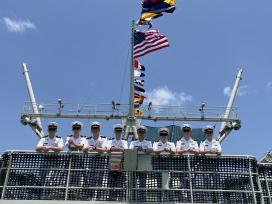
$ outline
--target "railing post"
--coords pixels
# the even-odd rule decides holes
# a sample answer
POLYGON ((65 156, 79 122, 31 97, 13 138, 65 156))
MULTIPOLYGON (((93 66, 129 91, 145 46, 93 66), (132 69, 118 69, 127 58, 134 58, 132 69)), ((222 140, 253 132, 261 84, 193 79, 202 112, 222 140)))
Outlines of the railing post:
POLYGON ((3 187, 1 198, 1 200, 3 200, 5 195, 6 189, 6 187, 8 183, 9 176, 12 160, 12 152, 11 152, 9 160, 8 169, 7 167, 6 175, 3 187))
POLYGON ((70 153, 69 155, 69 165, 68 170, 67 181, 66 186, 65 197, 65 201, 67 201, 68 197, 69 187, 70 177, 71 171, 72 157, 70 153))
POLYGON ((270 189, 268 183, 267 177, 267 173, 265 169, 264 173, 264 177, 267 190, 269 200, 269 204, 270 202, 272 204, 272 200, 271 196, 270 192, 271 194, 270 189))
POLYGON ((190 191, 191 199, 191 203, 193 203, 193 192, 192 181, 192 177, 191 173, 193 173, 191 171, 190 158, 192 156, 188 155, 187 156, 187 162, 189 174, 189 183, 190 191))
POLYGON ((131 175, 131 171, 127 171, 127 183, 126 196, 126 200, 124 201, 129 202, 131 201, 131 192, 132 194, 131 182, 132 176, 131 175))
POLYGON ((251 162, 248 157, 249 167, 250 184, 252 189, 253 199, 254 203, 256 204, 257 202, 255 192, 253 180, 253 177, 251 169, 252 165, 251 166, 251 162))

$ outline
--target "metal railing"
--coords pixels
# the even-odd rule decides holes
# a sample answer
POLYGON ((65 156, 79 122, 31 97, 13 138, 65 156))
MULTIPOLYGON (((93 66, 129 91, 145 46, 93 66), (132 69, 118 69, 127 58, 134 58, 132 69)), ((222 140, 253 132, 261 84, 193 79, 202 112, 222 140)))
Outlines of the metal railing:
MULTIPOLYGON (((38 104, 39 114, 34 114, 32 108, 32 102, 25 102, 22 115, 30 115, 36 117, 61 117, 70 118, 79 117, 83 118, 120 119, 128 116, 128 104, 107 104, 87 105, 64 103, 38 104)), ((217 107, 206 107, 202 109, 196 106, 189 106, 185 107, 181 106, 151 106, 143 104, 140 109, 143 114, 139 117, 143 119, 150 120, 165 120, 169 119, 173 120, 173 118, 185 120, 188 119, 198 121, 204 119, 208 119, 219 122, 224 121, 232 121, 239 120, 238 109, 236 108, 231 108, 230 112, 230 116, 228 119, 224 118, 226 107, 219 106, 217 107)))
POLYGON ((261 185, 263 192, 264 203, 266 203, 271 204, 272 202, 272 163, 260 163, 259 166, 259 177, 261 185))
POLYGON ((258 166, 256 159, 250 156, 223 156, 217 157, 213 156, 175 155, 136 155, 136 161, 127 162, 130 160, 129 155, 125 151, 122 171, 110 171, 109 166, 110 154, 95 154, 73 153, 62 152, 60 153, 49 153, 21 152, 15 151, 5 153, 2 158, 0 175, 0 190, 1 200, 86 200, 130 202, 153 202, 206 203, 256 203, 271 202, 271 188, 272 166, 266 165, 262 165, 258 166), (130 167, 133 162, 137 164, 134 169, 130 167))

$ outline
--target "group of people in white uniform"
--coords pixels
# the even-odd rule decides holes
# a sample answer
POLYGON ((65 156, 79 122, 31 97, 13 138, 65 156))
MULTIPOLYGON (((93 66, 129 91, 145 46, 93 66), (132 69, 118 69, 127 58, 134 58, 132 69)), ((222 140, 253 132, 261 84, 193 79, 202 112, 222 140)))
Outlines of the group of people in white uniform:
POLYGON ((67 136, 65 145, 62 138, 57 135, 58 124, 55 122, 48 123, 48 135, 41 138, 36 148, 36 151, 41 152, 56 151, 54 152, 63 151, 65 146, 71 151, 96 152, 102 153, 105 152, 122 152, 126 149, 135 149, 140 152, 149 153, 156 153, 191 154, 208 154, 219 155, 223 152, 220 143, 213 138, 214 127, 210 125, 204 127, 203 130, 206 139, 199 144, 191 138, 192 126, 189 124, 184 124, 180 127, 183 134, 183 137, 175 143, 168 141, 169 135, 169 128, 160 128, 158 132, 159 140, 153 143, 145 138, 148 129, 142 125, 137 127, 138 140, 132 140, 129 145, 128 142, 122 138, 124 131, 124 127, 120 124, 113 125, 114 133, 114 138, 109 139, 100 134, 101 126, 100 122, 93 122, 90 124, 91 130, 91 136, 87 137, 80 134, 83 124, 78 121, 72 122, 72 134, 67 136))

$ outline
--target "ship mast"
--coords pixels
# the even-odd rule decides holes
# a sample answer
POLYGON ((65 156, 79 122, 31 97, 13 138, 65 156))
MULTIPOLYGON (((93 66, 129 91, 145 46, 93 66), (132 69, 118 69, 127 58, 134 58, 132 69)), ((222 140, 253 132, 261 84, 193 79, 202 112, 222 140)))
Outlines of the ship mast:
POLYGON ((129 104, 129 113, 128 117, 130 118, 134 118, 135 117, 134 110, 134 36, 135 26, 135 22, 133 19, 131 29, 131 55, 130 72, 130 87, 129 104))
POLYGON ((218 140, 222 141, 233 129, 239 129, 240 125, 240 120, 237 115, 233 115, 233 102, 239 86, 239 82, 243 71, 240 71, 235 84, 230 101, 223 117, 217 111, 221 111, 220 107, 202 109, 199 113, 199 107, 194 107, 188 108, 182 107, 158 106, 142 105, 143 113, 142 115, 135 115, 134 98, 134 35, 136 27, 136 23, 133 19, 131 26, 131 43, 130 50, 131 48, 130 56, 131 54, 129 81, 130 85, 129 90, 129 104, 118 104, 118 107, 112 106, 112 111, 108 111, 105 105, 111 105, 113 104, 103 104, 102 113, 99 105, 86 105, 80 106, 79 104, 74 111, 65 108, 66 104, 60 102, 53 104, 45 104, 41 105, 42 111, 39 110, 36 103, 29 77, 27 69, 25 64, 23 64, 24 72, 26 79, 31 102, 26 104, 27 106, 21 116, 21 120, 22 124, 30 126, 39 137, 43 137, 42 127, 40 118, 66 118, 89 119, 102 119, 111 120, 109 119, 121 120, 125 128, 125 139, 138 138, 136 127, 140 122, 141 120, 158 121, 182 121, 219 122, 223 122, 218 140), (231 123, 233 128, 228 128, 231 123))
MULTIPOLYGON (((39 113, 34 93, 30 79, 26 63, 23 63, 22 66, 23 70, 23 74, 25 77, 27 87, 31 103, 32 109, 35 114, 39 114, 39 113)), ((21 120, 22 124, 26 125, 28 124, 33 130, 39 138, 43 137, 44 134, 42 130, 42 125, 40 117, 30 118, 32 117, 22 117, 21 120)))
MULTIPOLYGON (((228 102, 224 116, 225 119, 229 118, 234 102, 236 95, 237 95, 239 86, 242 79, 243 69, 240 69, 238 72, 230 97, 228 102)), ((237 130, 240 129, 241 125, 239 121, 234 121, 236 122, 222 122, 221 127, 219 133, 218 140, 221 142, 229 135, 232 130, 233 129, 237 130)))
POLYGON ((135 24, 135 20, 132 20, 131 31, 131 47, 130 45, 131 50, 130 55, 131 53, 130 71, 130 85, 129 104, 129 111, 128 116, 125 123, 126 128, 125 135, 126 140, 131 133, 133 136, 133 137, 137 138, 136 124, 136 120, 134 110, 134 40, 135 24))

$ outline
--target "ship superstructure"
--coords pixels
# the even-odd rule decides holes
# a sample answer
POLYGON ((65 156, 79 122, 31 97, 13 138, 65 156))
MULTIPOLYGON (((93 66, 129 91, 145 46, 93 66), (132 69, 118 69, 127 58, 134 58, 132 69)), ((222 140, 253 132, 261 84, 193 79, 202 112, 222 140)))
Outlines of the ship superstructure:
MULTIPOLYGON (((135 150, 127 150, 123 153, 84 153, 80 152, 40 153, 29 151, 21 151, 15 150, 5 152, 1 159, 0 193, 1 197, 0 203, 52 203, 56 202, 83 203, 109 203, 165 203, 272 203, 272 164, 267 160, 258 163, 255 157, 245 155, 225 155, 221 156, 203 155, 151 154, 139 153, 135 150), (111 168, 111 163, 116 157, 121 158, 121 168, 116 170, 111 168)), ((68 118, 81 119, 94 119, 117 120, 121 121, 125 128, 124 139, 137 138, 136 126, 147 121, 203 122, 222 123, 217 138, 222 143, 232 130, 239 130, 241 126, 241 121, 238 114, 238 110, 233 105, 242 76, 243 70, 239 69, 227 107, 209 107, 203 102, 197 107, 167 106, 157 106, 150 104, 142 104, 139 110, 141 114, 135 113, 135 88, 134 47, 136 27, 135 21, 132 20, 131 36, 130 91, 128 104, 120 104, 116 102, 92 105, 67 104, 60 99, 56 103, 48 104, 36 103, 26 63, 23 64, 23 70, 31 102, 26 102, 21 117, 22 124, 30 126, 39 138, 44 136, 42 124, 42 118, 53 118, 64 119, 68 118)), ((175 125, 171 129, 172 141, 179 136, 175 125)), ((152 131, 148 131, 148 137, 153 141, 152 131)))

